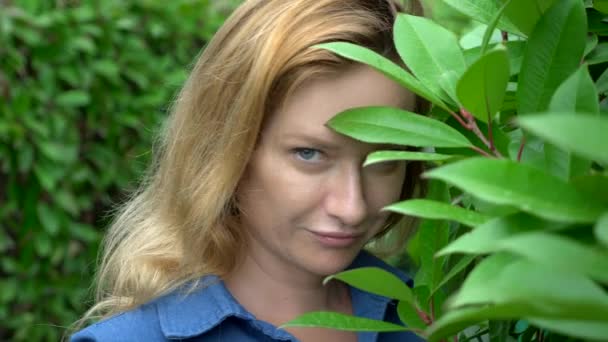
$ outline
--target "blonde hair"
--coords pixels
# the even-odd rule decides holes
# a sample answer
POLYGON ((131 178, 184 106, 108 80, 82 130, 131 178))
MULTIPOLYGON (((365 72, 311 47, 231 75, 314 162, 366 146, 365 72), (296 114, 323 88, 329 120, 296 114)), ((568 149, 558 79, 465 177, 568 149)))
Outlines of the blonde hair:
MULTIPOLYGON (((240 6, 225 23, 199 57, 188 79, 175 101, 161 134, 152 166, 140 189, 119 211, 105 238, 96 279, 96 303, 80 321, 80 326, 90 319, 107 317, 133 308, 207 274, 226 275, 233 267, 245 242, 238 225, 238 208, 233 201, 233 195, 254 148, 265 116, 275 108, 303 81, 338 69, 351 63, 327 51, 313 48, 316 44, 333 41, 344 41, 366 46, 382 54, 396 59, 392 38, 395 5, 387 0, 250 0, 240 6)), ((411 197, 419 173, 411 164, 403 196, 411 197)))

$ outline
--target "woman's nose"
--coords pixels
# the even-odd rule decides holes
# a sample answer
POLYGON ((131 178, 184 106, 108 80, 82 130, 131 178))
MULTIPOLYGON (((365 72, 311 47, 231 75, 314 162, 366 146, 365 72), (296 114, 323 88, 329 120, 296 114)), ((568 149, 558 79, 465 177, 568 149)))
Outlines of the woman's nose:
POLYGON ((354 227, 362 223, 365 219, 368 213, 368 205, 366 201, 360 165, 345 170, 334 175, 328 190, 326 201, 326 209, 328 214, 339 220, 342 224, 350 227, 354 227))

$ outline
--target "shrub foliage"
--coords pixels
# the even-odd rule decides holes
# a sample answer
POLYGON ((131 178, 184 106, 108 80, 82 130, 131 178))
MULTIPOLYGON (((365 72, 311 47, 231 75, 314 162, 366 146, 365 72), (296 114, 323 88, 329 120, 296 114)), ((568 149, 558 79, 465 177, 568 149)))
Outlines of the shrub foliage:
POLYGON ((111 203, 120 200, 126 189, 133 188, 135 179, 149 158, 152 135, 179 85, 183 82, 192 59, 223 20, 232 6, 204 0, 146 1, 58 1, 22 0, 0 6, 0 341, 57 341, 65 328, 81 315, 90 303, 87 299, 102 229, 107 223, 107 214, 111 203))

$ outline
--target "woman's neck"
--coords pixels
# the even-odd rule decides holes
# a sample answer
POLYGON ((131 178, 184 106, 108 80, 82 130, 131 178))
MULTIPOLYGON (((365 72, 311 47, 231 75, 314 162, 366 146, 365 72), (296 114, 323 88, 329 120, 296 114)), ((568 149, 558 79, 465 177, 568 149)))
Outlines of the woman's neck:
POLYGON ((314 311, 335 311, 347 314, 352 314, 352 306, 348 287, 341 282, 333 281, 324 286, 322 282, 323 277, 306 273, 299 273, 287 267, 253 257, 248 255, 224 280, 226 286, 239 303, 258 318, 278 326, 304 313, 314 311))

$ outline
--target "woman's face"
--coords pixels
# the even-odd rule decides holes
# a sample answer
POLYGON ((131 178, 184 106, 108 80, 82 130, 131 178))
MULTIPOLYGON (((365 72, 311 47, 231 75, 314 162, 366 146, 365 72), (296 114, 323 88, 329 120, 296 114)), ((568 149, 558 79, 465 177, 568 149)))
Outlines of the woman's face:
POLYGON ((376 145, 360 142, 338 134, 325 126, 326 122, 339 112, 354 107, 377 105, 399 107, 414 110, 414 95, 379 73, 365 66, 354 66, 339 74, 306 83, 292 94, 284 106, 270 116, 263 129, 259 142, 237 191, 237 196, 242 214, 242 222, 248 238, 247 255, 261 266, 323 276, 340 271, 347 267, 365 244, 384 227, 388 214, 379 209, 399 199, 405 176, 405 166, 403 162, 384 163, 363 168, 362 164, 367 154, 381 147, 376 145))

